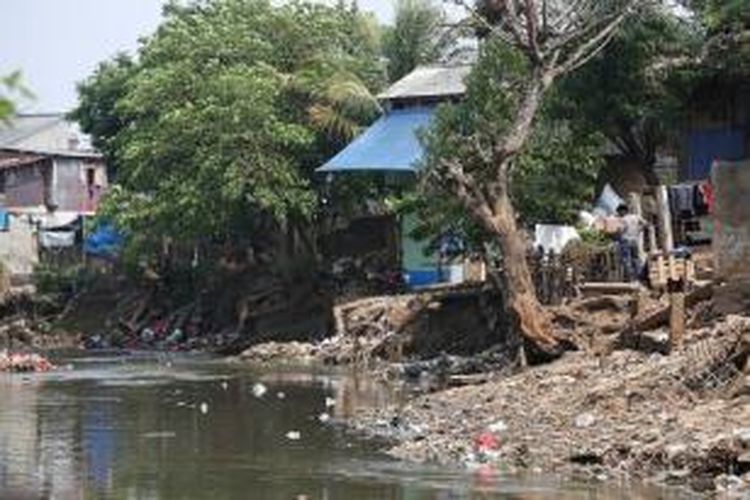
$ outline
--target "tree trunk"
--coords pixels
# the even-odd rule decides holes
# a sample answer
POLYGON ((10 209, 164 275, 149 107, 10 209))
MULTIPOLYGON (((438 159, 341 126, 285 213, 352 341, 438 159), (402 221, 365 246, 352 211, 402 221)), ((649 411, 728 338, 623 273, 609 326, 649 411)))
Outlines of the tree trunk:
POLYGON ((546 90, 552 82, 552 76, 540 69, 535 71, 525 91, 513 123, 504 136, 497 141, 498 146, 492 151, 496 170, 494 180, 485 188, 459 167, 448 168, 448 172, 456 182, 457 194, 467 208, 499 244, 504 263, 504 272, 498 284, 504 288, 508 311, 515 316, 519 332, 528 344, 547 354, 554 355, 559 353, 560 342, 553 336, 550 318, 538 299, 527 260, 527 247, 523 234, 517 226, 515 212, 510 199, 511 187, 511 165, 526 143, 531 133, 534 120, 546 90))
POLYGON ((519 330, 524 338, 542 351, 548 354, 555 354, 558 350, 560 342, 552 335, 550 317, 538 299, 527 259, 527 245, 523 234, 517 227, 514 210, 508 196, 504 196, 496 203, 496 212, 492 222, 493 231, 502 251, 504 266, 504 282, 506 289, 507 303, 508 310, 515 316, 519 330))

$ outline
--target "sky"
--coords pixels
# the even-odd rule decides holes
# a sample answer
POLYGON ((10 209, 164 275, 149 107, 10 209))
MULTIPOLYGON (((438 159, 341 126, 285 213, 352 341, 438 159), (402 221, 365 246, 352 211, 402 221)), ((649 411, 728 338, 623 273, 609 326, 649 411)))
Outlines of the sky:
MULTIPOLYGON (((21 112, 58 112, 71 110, 76 104, 76 83, 84 79, 94 71, 98 63, 121 51, 133 52, 138 48, 138 39, 153 32, 159 23, 163 0, 2 0, 2 28, 0 32, 0 75, 6 75, 16 70, 22 70, 25 84, 36 95, 33 101, 19 103, 21 112)), ((393 16, 392 0, 359 0, 360 9, 374 11, 382 22, 390 22, 393 16)))

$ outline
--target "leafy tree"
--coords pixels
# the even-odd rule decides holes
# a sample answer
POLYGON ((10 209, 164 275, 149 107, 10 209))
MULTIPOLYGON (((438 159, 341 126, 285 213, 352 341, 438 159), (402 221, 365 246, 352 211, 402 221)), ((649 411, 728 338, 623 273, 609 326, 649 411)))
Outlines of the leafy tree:
POLYGON ((183 6, 172 2, 165 10, 165 19, 154 36, 145 42, 135 60, 120 57, 103 65, 79 90, 81 102, 73 114, 117 165, 119 186, 108 199, 106 213, 132 234, 131 244, 158 250, 157 242, 167 238, 185 245, 243 238, 249 231, 256 241, 268 237, 250 229, 274 223, 278 232, 312 217, 317 202, 311 186, 311 174, 352 130, 372 117, 377 110, 365 109, 364 88, 372 92, 382 84, 384 72, 377 57, 378 46, 367 17, 350 9, 294 2, 278 6, 267 0, 206 0, 183 6), (338 121, 322 119, 327 110, 339 115, 338 121))
POLYGON ((639 16, 630 18, 605 49, 587 65, 561 82, 554 112, 560 118, 572 120, 575 126, 602 133, 628 163, 638 165, 645 179, 655 185, 658 181, 654 169, 658 147, 676 142, 674 137, 678 132, 677 127, 684 103, 684 86, 678 83, 679 76, 668 61, 692 57, 696 50, 698 40, 695 31, 669 11, 659 7, 652 7, 639 16))
POLYGON ((705 40, 701 55, 698 61, 698 67, 691 68, 706 78, 720 78, 732 84, 747 78, 750 74, 750 8, 745 0, 694 0, 687 3, 694 10, 703 29, 705 40))
POLYGON ((388 75, 391 82, 397 81, 420 65, 437 62, 443 56, 456 44, 456 30, 446 28, 446 20, 443 11, 430 0, 397 0, 394 26, 387 29, 384 36, 383 47, 383 52, 388 61, 388 75))
MULTIPOLYGON (((547 353, 557 352, 561 344, 554 335, 546 312, 538 301, 526 258, 526 244, 518 226, 517 214, 512 197, 512 182, 517 161, 533 135, 534 125, 546 97, 558 80, 585 65, 605 48, 630 13, 646 0, 587 0, 571 2, 563 0, 486 0, 484 15, 477 13, 476 20, 484 28, 490 45, 505 51, 502 68, 479 67, 479 71, 489 70, 496 93, 483 106, 495 107, 496 123, 488 123, 466 142, 474 148, 474 155, 468 157, 457 153, 444 155, 434 161, 437 176, 447 179, 454 194, 468 212, 496 242, 504 261, 502 279, 508 300, 508 308, 517 321, 519 331, 529 344, 547 353)), ((475 13, 474 7, 466 2, 459 2, 475 13)))
MULTIPOLYGON (((400 206, 403 211, 415 210, 419 212, 422 223, 417 230, 420 237, 434 237, 446 231, 462 234, 474 251, 480 251, 487 244, 493 244, 493 236, 476 223, 466 212, 459 201, 451 197, 452 181, 440 174, 440 163, 451 157, 478 170, 489 159, 478 154, 487 135, 492 135, 492 128, 508 119, 504 114, 506 107, 494 76, 497 71, 513 67, 506 47, 496 44, 485 46, 475 70, 469 79, 466 96, 461 103, 442 106, 432 127, 422 135, 427 151, 419 195, 407 198, 400 206)), ((543 111, 527 147, 519 156, 513 172, 512 196, 521 224, 529 226, 535 223, 575 223, 579 209, 594 199, 596 178, 603 162, 601 152, 603 141, 601 134, 571 126, 568 121, 559 119, 556 115, 558 98, 556 94, 543 111)))

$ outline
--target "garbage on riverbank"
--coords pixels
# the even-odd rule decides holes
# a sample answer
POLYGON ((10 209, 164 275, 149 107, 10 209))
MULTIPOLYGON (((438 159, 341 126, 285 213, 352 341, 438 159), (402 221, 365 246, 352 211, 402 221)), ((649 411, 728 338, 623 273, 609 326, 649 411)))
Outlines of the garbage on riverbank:
POLYGON ((616 351, 601 359, 582 352, 570 353, 552 364, 527 369, 513 376, 491 377, 487 382, 418 397, 405 406, 365 411, 354 420, 355 429, 396 440, 391 453, 397 457, 421 461, 471 464, 477 460, 478 441, 485 449, 491 440, 495 452, 489 460, 493 465, 512 470, 535 470, 567 474, 586 473, 598 478, 626 476, 682 486, 703 492, 727 490, 750 494, 750 318, 732 316, 714 326, 693 330, 684 349, 668 356, 631 351, 616 351))
POLYGON ((250 347, 240 354, 240 359, 253 362, 276 362, 372 365, 380 361, 403 363, 412 360, 425 360, 446 354, 462 357, 468 357, 505 343, 508 327, 494 305, 499 299, 494 291, 480 286, 456 286, 438 288, 404 295, 372 297, 339 304, 334 309, 335 329, 331 337, 311 342, 267 342, 250 347))
POLYGON ((0 372, 22 373, 25 372, 46 372, 54 369, 54 365, 49 360, 42 356, 37 354, 17 353, 10 353, 7 351, 0 351, 0 372))

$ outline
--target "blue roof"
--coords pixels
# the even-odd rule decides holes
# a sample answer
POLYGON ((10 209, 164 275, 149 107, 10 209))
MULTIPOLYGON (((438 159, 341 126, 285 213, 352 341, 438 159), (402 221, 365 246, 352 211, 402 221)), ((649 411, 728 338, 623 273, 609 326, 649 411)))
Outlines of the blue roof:
POLYGON ((395 171, 414 172, 418 161, 422 158, 423 150, 417 135, 418 130, 429 125, 435 108, 422 106, 392 110, 377 121, 345 148, 320 168, 316 172, 373 171, 395 171))

